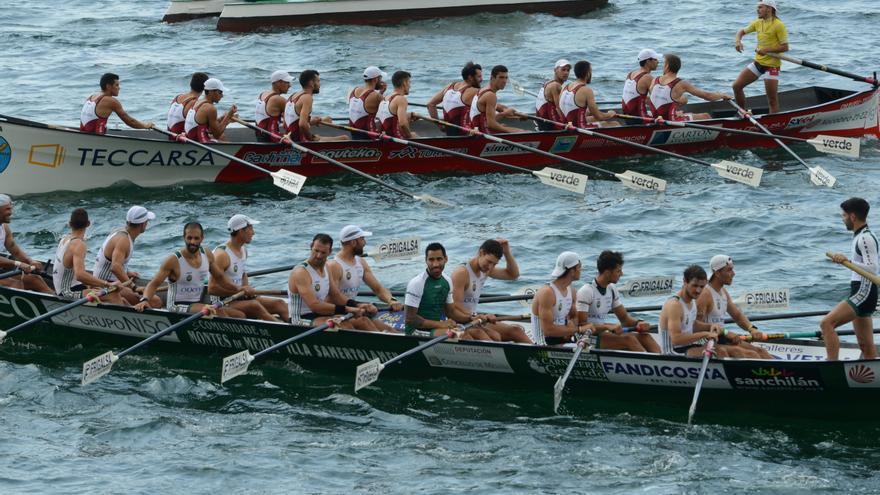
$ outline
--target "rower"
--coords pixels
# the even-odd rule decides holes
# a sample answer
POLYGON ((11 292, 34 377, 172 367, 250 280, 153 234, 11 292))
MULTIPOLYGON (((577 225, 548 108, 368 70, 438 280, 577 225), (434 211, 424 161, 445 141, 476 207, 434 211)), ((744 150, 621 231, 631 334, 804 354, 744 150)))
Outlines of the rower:
MULTIPOLYGON (((139 273, 129 270, 128 264, 134 251, 134 244, 136 239, 145 232, 149 222, 155 219, 156 215, 142 206, 136 206, 130 208, 126 215, 126 226, 112 231, 105 239, 97 256, 92 274, 99 279, 110 282, 119 281, 124 283, 139 277, 139 273)), ((129 287, 121 287, 119 293, 129 304, 133 305, 139 303, 140 295, 129 287)), ((161 300, 155 295, 151 301, 154 307, 161 306, 161 300)))
POLYGON ((651 325, 630 315, 620 300, 616 285, 623 273, 624 260, 622 253, 605 250, 597 258, 597 275, 591 283, 586 284, 578 290, 576 302, 579 324, 592 323, 596 348, 625 350, 639 352, 660 353, 660 347, 651 335, 647 333, 651 325), (613 311, 619 323, 606 322, 607 314, 613 311), (623 333, 623 326, 634 328, 637 333, 623 333))
POLYGON ((477 307, 483 286, 488 278, 500 280, 517 280, 519 276, 519 269, 516 261, 512 254, 509 243, 506 239, 490 239, 483 242, 478 251, 476 256, 454 270, 451 277, 453 301, 459 311, 481 319, 487 319, 490 323, 485 323, 480 326, 493 341, 511 341, 521 343, 533 343, 520 326, 497 322, 494 314, 477 314, 477 307), (503 257, 506 263, 504 268, 496 266, 503 257))
POLYGON ((579 128, 616 126, 620 123, 609 121, 617 115, 613 110, 604 113, 597 107, 594 90, 589 86, 592 76, 591 64, 587 61, 581 60, 574 64, 576 80, 568 84, 561 90, 559 106, 565 121, 579 128))
MULTIPOLYGON (((85 241, 86 231, 90 224, 86 209, 78 208, 71 213, 69 222, 70 232, 62 237, 57 247, 53 267, 53 278, 56 294, 66 299, 80 299, 86 295, 90 289, 101 288, 109 288, 113 286, 120 286, 121 282, 111 282, 95 277, 85 269, 85 259, 87 252, 87 246, 85 241)), ((118 292, 112 292, 102 297, 105 303, 122 304, 123 300, 118 292)))
MULTIPOLYGON (((358 295, 361 285, 365 282, 379 300, 388 304, 390 311, 395 312, 403 310, 403 306, 377 278, 364 258, 364 249, 367 243, 366 237, 373 235, 355 225, 346 225, 341 230, 339 236, 341 247, 335 258, 327 263, 331 279, 335 281, 339 291, 346 300, 354 300, 358 295)), ((386 332, 397 332, 394 328, 378 320, 373 320, 373 324, 379 329, 386 332)))
POLYGON ((389 136, 406 139, 419 137, 411 130, 410 123, 418 119, 418 114, 408 111, 408 103, 407 98, 411 85, 411 74, 405 71, 397 71, 392 76, 393 92, 385 98, 380 104, 378 112, 378 117, 382 131, 389 136))
POLYGON ((681 59, 676 55, 668 54, 664 56, 664 65, 663 74, 653 80, 650 91, 649 103, 653 116, 659 120, 684 121, 711 119, 711 113, 685 113, 677 110, 678 105, 687 105, 688 99, 685 92, 708 101, 729 100, 732 96, 719 92, 709 92, 698 88, 691 83, 678 77, 678 73, 681 67, 681 59))
POLYGON ((647 96, 649 92, 652 80, 651 73, 659 66, 659 59, 663 56, 651 49, 644 49, 639 52, 637 58, 640 68, 629 73, 626 78, 623 89, 622 100, 622 111, 624 114, 644 117, 648 117, 649 113, 647 105, 647 96))
POLYGON ((757 40, 756 55, 753 61, 742 70, 732 86, 737 102, 741 107, 746 108, 745 87, 763 77, 769 108, 769 113, 779 113, 778 92, 779 75, 781 66, 781 60, 767 54, 774 53, 782 53, 789 50, 787 31, 785 26, 777 15, 777 6, 775 0, 759 0, 757 6, 757 19, 736 33, 735 48, 740 54, 743 50, 742 38, 745 34, 756 32, 757 40))
MULTIPOLYGON (((565 122, 559 106, 559 100, 563 85, 567 82, 572 66, 568 60, 564 59, 560 59, 556 61, 554 68, 554 78, 544 83, 536 96, 536 115, 539 117, 561 123, 565 122)), ((538 128, 543 131, 549 131, 558 130, 559 127, 549 123, 538 121, 537 124, 538 128)))
MULTIPOLYGON (((194 106, 204 90, 204 83, 210 78, 205 72, 196 72, 191 77, 189 92, 177 95, 172 101, 167 116, 167 129, 171 132, 178 134, 185 132, 185 122, 188 111, 194 106)), ((174 140, 174 136, 169 136, 169 139, 174 140)))
POLYGON ((315 235, 310 245, 310 253, 308 259, 294 268, 291 272, 288 281, 288 300, 291 323, 296 325, 313 326, 320 325, 335 317, 351 313, 356 316, 339 324, 341 328, 375 331, 379 330, 374 323, 367 315, 375 315, 378 311, 374 305, 357 301, 342 294, 326 266, 327 259, 332 249, 333 238, 326 234, 320 233, 315 235))
POLYGON ((224 115, 222 119, 217 119, 217 110, 215 105, 221 100, 226 89, 220 80, 215 78, 210 78, 204 82, 204 97, 187 112, 185 122, 186 138, 203 143, 211 143, 225 140, 224 134, 227 126, 236 116, 237 107, 233 104, 224 115))
POLYGON ((46 269, 43 264, 30 258, 25 252, 14 240, 10 224, 13 213, 13 203, 11 197, 5 194, 0 194, 0 246, 8 255, 0 255, 0 270, 7 271, 19 269, 24 273, 19 277, 12 277, 0 280, 0 285, 20 289, 24 289, 51 294, 55 293, 39 275, 30 273, 46 269))
POLYGON ((150 129, 154 124, 150 121, 140 121, 129 115, 123 108, 117 97, 120 91, 119 76, 112 73, 105 73, 100 80, 101 92, 90 96, 84 103, 81 111, 80 132, 102 135, 106 133, 108 118, 114 113, 128 126, 137 129, 150 129))
MULTIPOLYGON (((872 315, 877 305, 878 287, 868 279, 853 271, 850 284, 850 296, 836 305, 821 321, 820 326, 825 344, 828 360, 837 360, 839 356, 839 338, 836 332, 837 328, 847 323, 852 322, 860 349, 862 359, 877 359, 877 352, 873 342, 873 326, 872 315)), ((854 197, 846 200, 840 204, 842 218, 846 229, 853 232, 852 248, 850 260, 843 254, 833 254, 832 261, 841 264, 848 261, 872 274, 877 274, 880 269, 878 258, 878 240, 866 224, 870 207, 867 201, 861 198, 854 197)))
MULTIPOLYGON (((481 87, 482 79, 482 70, 481 65, 471 62, 467 62, 461 71, 462 81, 450 83, 434 95, 426 104, 428 112, 431 118, 438 119, 437 105, 441 104, 444 112, 443 120, 459 126, 465 126, 467 115, 473 99, 481 87)), ((444 126, 447 136, 464 136, 466 132, 456 127, 444 126)))
MULTIPOLYGON (((448 260, 445 249, 441 243, 433 242, 426 247, 425 254, 426 269, 408 282, 405 300, 405 331, 407 335, 428 336, 443 336, 447 331, 457 329, 460 323, 466 323, 472 320, 470 312, 461 311, 453 302, 452 291, 452 281, 443 271, 448 260)), ((492 340, 481 328, 474 326, 464 331, 460 338, 464 340, 492 340)))
MULTIPOLYGON (((732 257, 723 254, 712 257, 709 264, 711 273, 706 288, 697 299, 697 320, 709 323, 723 324, 728 314, 740 328, 749 332, 756 341, 763 340, 763 335, 733 301, 725 287, 731 285, 735 275, 732 257)), ((746 358, 775 359, 766 349, 741 341, 737 338, 730 339, 725 335, 721 335, 717 344, 724 347, 731 358, 746 358)))
MULTIPOLYGON (((723 332, 723 325, 716 323, 707 323, 696 319, 697 313, 696 300, 700 295, 707 282, 706 272, 699 265, 691 265, 684 272, 682 288, 665 302, 660 313, 659 329, 662 350, 664 354, 686 353, 689 357, 698 357, 703 353, 708 339, 717 339, 719 334, 723 332)), ((722 346, 715 346, 715 352, 718 357, 729 357, 727 352, 722 346)))
POLYGON ((331 136, 319 136, 312 133, 312 126, 318 126, 322 123, 333 123, 330 116, 321 117, 312 115, 314 96, 320 92, 320 75, 317 71, 309 69, 300 73, 299 80, 302 89, 288 98, 285 107, 283 116, 287 134, 294 142, 317 141, 343 141, 351 139, 347 135, 331 136))
MULTIPOLYGON (((293 79, 287 71, 277 70, 270 75, 271 90, 260 93, 255 104, 255 122, 258 127, 277 135, 282 133, 281 127, 287 99, 283 95, 289 91, 293 79)), ((262 132, 255 131, 257 140, 261 142, 277 142, 281 139, 262 132)))
MULTIPOLYGON (((349 126, 372 132, 379 132, 376 123, 376 115, 378 111, 385 85, 383 79, 388 75, 373 65, 365 69, 363 74, 364 84, 360 87, 353 88, 348 97, 349 103, 349 126)), ((370 139, 367 134, 351 131, 352 139, 370 139)))
POLYGON ((468 126, 487 134, 502 133, 512 133, 523 132, 522 129, 510 127, 499 123, 498 119, 514 116, 518 113, 514 108, 499 105, 497 101, 497 92, 504 89, 508 81, 508 69, 502 65, 497 65, 492 68, 489 85, 479 90, 472 100, 468 114, 468 126))
POLYGON ((555 267, 551 274, 553 280, 542 287, 536 292, 531 308, 532 338, 536 345, 561 345, 572 341, 576 334, 591 331, 595 327, 590 323, 579 325, 576 311, 575 294, 571 287, 574 281, 579 280, 581 276, 581 262, 579 257, 576 253, 569 251, 564 251, 557 258, 555 267))
MULTIPOLYGON (((214 303, 223 298, 231 296, 246 288, 250 288, 247 273, 247 264, 248 254, 246 245, 252 241, 254 234, 254 225, 261 223, 242 214, 235 214, 227 221, 228 240, 216 248, 213 253, 217 271, 222 273, 222 280, 212 275, 208 284, 208 291, 214 303)), ((282 321, 289 321, 288 309, 285 299, 255 296, 248 298, 247 296, 228 303, 230 307, 240 311, 248 318, 277 322, 282 321), (281 319, 275 318, 273 314, 279 315, 281 319)))

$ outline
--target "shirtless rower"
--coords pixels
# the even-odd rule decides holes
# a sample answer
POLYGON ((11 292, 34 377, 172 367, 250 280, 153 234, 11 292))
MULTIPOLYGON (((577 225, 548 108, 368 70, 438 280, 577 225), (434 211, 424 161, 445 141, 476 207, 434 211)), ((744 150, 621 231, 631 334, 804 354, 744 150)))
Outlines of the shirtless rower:
MULTIPOLYGON (((559 101, 563 85, 566 84, 569 77, 572 65, 567 59, 560 59, 556 61, 554 68, 554 78, 544 83, 536 98, 536 115, 539 117, 561 123, 565 122, 564 118, 559 108, 559 101)), ((539 129, 545 131, 559 130, 559 127, 549 123, 538 121, 537 124, 539 129)))
MULTIPOLYGON (((149 222, 155 219, 156 215, 142 206, 136 206, 130 208, 126 215, 126 227, 113 230, 106 238, 97 255, 92 273, 97 278, 110 282, 119 281, 124 283, 139 276, 137 272, 129 271, 128 263, 134 251, 134 244, 136 239, 145 232, 149 222)), ((129 287, 122 287, 118 292, 129 304, 134 305, 139 302, 140 295, 129 287)), ((150 302, 156 307, 161 306, 161 302, 157 295, 150 302)))
POLYGON ((735 37, 735 48, 739 53, 743 51, 742 39, 745 34, 756 32, 757 41, 756 54, 754 60, 742 70, 732 86, 737 103, 742 107, 746 109, 745 87, 763 77, 770 114, 779 112, 778 89, 781 60, 770 55, 772 53, 783 53, 789 50, 787 29, 777 15, 777 6, 775 0, 759 0, 757 4, 757 18, 745 28, 738 30, 735 37))
POLYGON ((315 95, 319 94, 321 82, 320 75, 317 71, 309 69, 300 73, 299 82, 302 89, 288 98, 285 106, 283 118, 287 133, 294 142, 316 141, 343 141, 351 139, 347 135, 331 136, 318 136, 312 132, 312 126, 318 126, 322 123, 332 123, 331 117, 312 116, 312 112, 315 95))
MULTIPOLYGON (((428 336, 437 336, 445 334, 449 330, 458 328, 460 323, 468 323, 472 319, 470 313, 462 311, 453 303, 452 290, 452 281, 443 271, 448 260, 445 249, 442 244, 435 242, 427 246, 425 252, 426 269, 408 282, 405 300, 405 331, 407 335, 428 336)), ((476 326, 465 330, 461 336, 461 340, 492 340, 483 330, 476 326)))
POLYGON ((615 285, 623 274, 624 259, 622 253, 605 250, 597 258, 597 275, 591 283, 586 284, 578 290, 576 302, 579 324, 593 323, 596 347, 604 349, 613 349, 643 352, 660 353, 660 347, 651 335, 647 333, 651 325, 642 320, 632 317, 620 301, 619 293, 615 285), (618 323, 605 322, 609 312, 613 312, 618 319, 618 323), (639 333, 623 333, 623 326, 634 328, 639 333))
MULTIPOLYGON (((111 282, 95 277, 85 269, 85 259, 87 252, 87 246, 85 241, 86 231, 90 224, 87 212, 81 208, 77 208, 71 214, 69 222, 70 232, 62 237, 56 249, 53 270, 53 278, 56 294, 63 298, 72 300, 81 299, 92 289, 103 289, 121 285, 121 282, 111 282)), ((123 304, 119 292, 112 292, 102 297, 104 303, 123 304)))
MULTIPOLYGON (((217 247, 213 252, 215 264, 218 272, 222 272, 223 279, 222 283, 215 275, 211 277, 208 286, 208 291, 214 301, 230 296, 249 286, 247 271, 247 264, 248 254, 246 245, 252 241, 254 234, 254 226, 260 222, 240 214, 235 214, 227 221, 227 230, 229 234, 229 240, 217 247)), ((282 299, 258 296, 254 298, 243 298, 230 302, 229 306, 242 312, 248 318, 259 319, 266 321, 289 321, 288 309, 286 301, 282 299), (273 314, 279 315, 281 319, 275 318, 273 314)))
POLYGON ((582 270, 580 258, 575 252, 565 251, 558 256, 551 276, 553 280, 542 287, 536 292, 532 305, 531 315, 532 331, 532 339, 536 345, 560 345, 570 342, 577 334, 591 331, 595 328, 590 322, 579 326, 576 308, 576 302, 575 293, 572 289, 573 282, 580 279, 582 270))
POLYGON ((233 104, 225 113, 222 119, 218 119, 216 105, 223 97, 226 88, 219 79, 209 78, 204 84, 204 96, 187 112, 184 126, 187 138, 203 143, 209 143, 221 141, 225 141, 224 133, 228 125, 236 115, 237 107, 233 104))
POLYGON ((488 319, 489 323, 485 323, 480 326, 493 341, 510 341, 522 343, 532 343, 521 326, 497 322, 494 314, 482 314, 478 315, 476 311, 482 288, 488 278, 500 280, 515 280, 519 278, 519 269, 506 239, 491 239, 483 242, 478 251, 476 256, 454 270, 451 277, 453 292, 453 302, 461 312, 484 319, 488 319), (504 268, 497 266, 502 258, 506 259, 504 268))
MULTIPOLYGON (((172 100, 169 109, 166 123, 168 131, 178 134, 185 132, 185 122, 187 113, 196 103, 204 90, 204 83, 210 78, 205 72, 196 72, 191 76, 190 85, 190 92, 179 94, 172 100)), ((174 140, 174 136, 169 136, 169 139, 174 140)))
POLYGON ((0 271, 4 272, 17 269, 21 269, 23 273, 20 277, 12 277, 0 280, 0 285, 14 288, 23 289, 53 294, 54 292, 39 275, 30 272, 44 270, 43 264, 30 258, 25 252, 14 240, 10 224, 13 213, 13 201, 7 194, 0 194, 0 249, 4 249, 10 257, 0 255, 0 271))
POLYGON ((685 105, 688 101, 686 92, 708 101, 729 100, 732 96, 719 92, 709 92, 698 88, 688 81, 679 78, 678 73, 681 68, 681 60, 677 55, 667 54, 664 58, 664 65, 663 74, 652 81, 649 97, 649 103, 653 116, 659 120, 685 121, 696 120, 702 120, 712 118, 710 113, 685 113, 678 110, 678 105, 685 105))
POLYGON ((420 118, 417 113, 408 111, 408 103, 407 98, 411 85, 411 73, 404 71, 397 71, 392 76, 393 92, 382 100, 379 107, 378 117, 382 131, 386 134, 397 138, 410 139, 418 137, 411 129, 410 123, 420 118))
MULTIPOLYGON (((277 70, 270 75, 271 90, 260 93, 255 105, 255 122, 258 127, 279 136, 283 133, 282 128, 283 115, 287 99, 283 95, 289 91, 293 79, 287 71, 277 70)), ((257 140, 261 142, 278 142, 280 138, 276 138, 266 133, 255 131, 257 140)))
POLYGON ((519 114, 514 108, 499 105, 497 101, 497 92, 504 89, 508 81, 508 69, 502 65, 497 65, 492 68, 490 80, 488 86, 479 90, 472 100, 468 116, 469 126, 482 132, 490 134, 501 133, 512 133, 523 132, 522 129, 506 126, 498 122, 499 119, 510 117, 519 114))
POLYGON ((84 103, 81 111, 80 124, 80 132, 102 135, 106 133, 108 119, 114 113, 128 126, 137 129, 150 129, 154 124, 150 121, 140 121, 129 115, 123 108, 117 97, 120 91, 119 76, 112 73, 105 73, 100 80, 101 92, 90 96, 84 103))
MULTIPOLYGON (((665 302, 661 311, 659 325, 662 351, 666 354, 685 353, 691 357, 698 357, 704 352, 707 339, 716 339, 723 330, 723 325, 716 323, 707 323, 696 319, 697 315, 696 299, 699 297, 707 283, 707 277, 705 272, 699 265, 691 265, 684 272, 682 288, 665 302)), ((718 357, 728 357, 727 351, 721 346, 715 346, 715 352, 718 357)))
POLYGON ((627 75, 623 88, 622 101, 622 114, 645 117, 649 117, 647 102, 648 95, 652 81, 651 75, 653 70, 657 69, 660 59, 662 55, 651 49, 643 49, 638 53, 637 60, 640 67, 627 75))
MULTIPOLYGON (((435 94, 427 103, 427 110, 431 118, 438 119, 437 105, 442 105, 444 113, 442 120, 461 126, 465 126, 468 113, 473 99, 481 87, 482 79, 482 69, 480 65, 472 62, 467 62, 461 71, 462 81, 451 83, 435 94)), ((464 136, 466 132, 456 127, 444 126, 447 136, 464 136)))
POLYGON ((368 315, 375 315, 378 310, 373 304, 357 302, 352 298, 347 298, 340 292, 336 282, 327 268, 327 259, 332 249, 332 238, 326 234, 320 233, 315 235, 310 245, 310 254, 306 261, 298 265, 291 271, 288 281, 288 295, 289 313, 293 324, 313 326, 320 325, 337 316, 353 313, 355 317, 338 324, 342 328, 370 331, 378 331, 377 327, 368 315))
MULTIPOLYGON (((210 303, 206 286, 210 277, 220 278, 222 273, 214 262, 213 254, 201 246, 204 239, 204 230, 201 224, 196 222, 190 222, 184 225, 183 236, 185 247, 166 257, 152 280, 148 283, 140 300, 133 308, 138 311, 153 307, 150 303, 162 284, 168 281, 165 308, 170 311, 182 313, 196 313, 210 303)), ((244 313, 228 306, 215 310, 218 315, 240 318, 244 318, 244 313)), ((249 286, 245 291, 245 296, 253 296, 254 292, 249 286)))
MULTIPOLYGON (((382 95, 385 85, 383 79, 388 75, 373 65, 365 69, 363 73, 364 86, 353 88, 348 97, 349 103, 349 126, 373 132, 379 132, 376 120, 376 115, 383 99, 382 95)), ((367 134, 351 131, 352 139, 370 139, 367 134)))
POLYGON ((565 121, 579 128, 618 126, 617 122, 611 121, 616 115, 615 111, 602 112, 597 105, 593 89, 589 86, 592 78, 592 70, 590 62, 583 60, 575 62, 574 69, 576 80, 563 87, 560 94, 559 107, 565 121))
MULTIPOLYGON (((365 282, 379 300, 388 304, 390 311, 395 312, 403 310, 403 306, 377 278, 363 256, 368 237, 373 234, 355 225, 346 225, 341 230, 339 236, 341 247, 335 258, 327 263, 330 276, 336 283, 339 291, 347 300, 354 300, 358 295, 361 285, 365 282)), ((379 320, 373 320, 373 324, 379 329, 386 332, 397 332, 394 328, 379 320)))

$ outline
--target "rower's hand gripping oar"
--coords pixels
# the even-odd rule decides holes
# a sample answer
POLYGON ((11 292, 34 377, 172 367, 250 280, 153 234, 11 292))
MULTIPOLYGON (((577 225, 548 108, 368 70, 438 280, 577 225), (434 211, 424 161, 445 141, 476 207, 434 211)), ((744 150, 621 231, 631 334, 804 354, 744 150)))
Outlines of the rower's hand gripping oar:
MULTIPOLYGON (((872 273, 857 265, 856 265, 849 261, 845 261, 840 264, 846 267, 865 278, 869 280, 874 284, 880 286, 880 277, 876 274, 872 273)), ((828 258, 833 260, 835 254, 829 251, 825 253, 828 258)))
POLYGON ((152 129, 172 137, 176 140, 185 143, 204 149, 212 153, 271 176, 273 180, 273 184, 297 196, 306 181, 306 177, 284 169, 280 169, 276 172, 265 169, 254 164, 194 140, 187 138, 184 133, 177 134, 154 125, 152 129))
POLYGON ((294 142, 287 135, 281 136, 272 132, 240 119, 236 117, 232 119, 238 123, 259 132, 262 132, 282 142, 303 153, 306 153, 321 159, 333 165, 355 174, 389 189, 417 200, 437 205, 450 207, 454 205, 448 202, 427 194, 418 195, 398 187, 336 160, 322 153, 318 152, 294 142))
POLYGON ((691 425, 695 414, 699 396, 707 369, 709 360, 713 354, 716 343, 715 338, 710 338, 705 345, 703 358, 691 405, 690 404, 688 415, 688 425, 691 425))
POLYGON ((472 321, 463 327, 458 332, 452 329, 447 330, 445 334, 434 338, 383 363, 377 358, 357 366, 355 380, 355 392, 377 381, 381 372, 388 366, 426 349, 450 339, 455 338, 461 333, 471 327, 480 325, 485 322, 481 319, 477 319, 472 321))
POLYGON ((362 132, 377 139, 385 139, 406 146, 412 146, 426 149, 451 156, 455 156, 480 162, 503 168, 534 175, 544 184, 580 194, 584 194, 588 178, 587 176, 554 168, 546 167, 538 171, 472 155, 418 142, 390 136, 386 134, 360 130, 349 126, 324 123, 327 126, 352 131, 362 132))
POLYGON ((561 402, 563 390, 568 379, 579 357, 583 351, 588 345, 589 336, 583 336, 578 340, 576 349, 563 375, 557 379, 554 385, 553 392, 553 408, 554 414, 558 413, 558 409, 561 402))
MULTIPOLYGON (((810 172, 810 179, 813 184, 819 186, 833 187, 836 182, 836 178, 829 173, 820 166, 811 167, 805 162, 792 150, 779 139, 774 137, 775 142, 792 156, 810 172)), ((746 118, 754 125, 768 135, 772 134, 768 129, 759 122, 748 112, 741 107, 733 100, 728 100, 728 103, 736 109, 741 117, 746 118)))
POLYGON ((123 357, 197 320, 207 316, 217 309, 243 296, 245 292, 241 291, 229 297, 204 307, 199 311, 126 349, 116 355, 112 350, 105 353, 84 363, 81 384, 85 386, 95 381, 110 372, 114 363, 123 357))
POLYGON ((872 85, 876 87, 880 85, 876 77, 863 76, 838 69, 832 68, 825 65, 815 63, 780 53, 765 53, 767 55, 795 64, 844 77, 860 82, 864 82, 872 85))

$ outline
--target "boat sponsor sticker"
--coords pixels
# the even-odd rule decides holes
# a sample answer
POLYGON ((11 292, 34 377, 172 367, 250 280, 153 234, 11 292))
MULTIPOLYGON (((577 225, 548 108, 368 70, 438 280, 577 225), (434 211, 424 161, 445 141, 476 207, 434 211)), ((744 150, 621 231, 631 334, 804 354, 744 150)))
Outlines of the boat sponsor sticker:
MULTIPOLYGON (((603 356, 602 361, 603 370, 611 382, 669 386, 694 387, 698 378, 701 367, 701 360, 697 359, 685 361, 678 360, 672 361, 638 359, 607 356, 603 356)), ((731 387, 722 364, 710 362, 706 370, 703 387, 718 389, 730 389, 731 387)))
POLYGON ((654 131, 651 135, 648 144, 649 146, 681 144, 712 141, 716 139, 720 132, 703 129, 685 128, 668 130, 654 131))
MULTIPOLYGON (((448 158, 452 155, 442 152, 408 145, 401 149, 390 152, 388 157, 390 160, 399 159, 420 159, 443 158, 448 158)), ((449 148, 449 151, 467 154, 469 152, 468 148, 449 148)))
MULTIPOLYGON (((579 148, 604 148, 617 146, 627 148, 627 145, 613 142, 601 138, 587 137, 582 142, 579 148)), ((615 136, 620 139, 637 144, 645 144, 649 136, 642 134, 630 136, 615 136)))
POLYGON ((199 149, 163 149, 159 150, 133 149, 80 148, 76 150, 79 155, 79 163, 80 167, 91 166, 95 167, 106 166, 111 166, 115 167, 130 166, 140 167, 145 166, 180 166, 184 167, 195 166, 215 166, 213 153, 199 149))
POLYGON ((56 168, 62 164, 66 155, 65 148, 59 144, 36 144, 30 146, 28 157, 28 164, 51 168, 56 168))
POLYGON ((816 114, 802 115, 804 116, 792 117, 786 124, 784 129, 792 129, 804 127, 810 124, 817 118, 816 114))
POLYGON ((424 349, 422 352, 431 367, 437 367, 507 373, 513 373, 505 354, 504 349, 496 347, 443 343, 424 349))
POLYGON ((628 281, 620 287, 620 293, 624 294, 630 297, 653 296, 667 294, 673 291, 675 281, 675 277, 657 276, 659 277, 650 277, 633 279, 628 281))
POLYGON ((292 166, 301 165, 303 160, 303 153, 291 148, 287 149, 261 152, 257 151, 248 151, 243 154, 242 159, 246 161, 260 165, 275 166, 292 166))
MULTIPOLYGON (((509 155, 524 154, 529 154, 531 152, 518 147, 502 143, 488 142, 484 147, 479 156, 483 157, 509 155)), ((532 141, 528 142, 520 142, 519 144, 535 148, 539 147, 541 141, 532 141)))
POLYGON ((877 363, 869 362, 861 362, 859 363, 845 363, 843 368, 846 375, 847 382, 850 387, 857 388, 876 388, 880 387, 880 381, 878 381, 878 373, 880 373, 877 363))
MULTIPOLYGON (((148 337, 167 328, 172 324, 166 316, 137 313, 130 311, 107 309, 95 306, 80 306, 51 317, 52 324, 119 335, 142 337, 148 337)), ((47 312, 65 305, 68 302, 52 301, 45 301, 44 305, 47 312)), ((172 333, 162 338, 167 341, 180 342, 176 334, 172 333)))
POLYGON ((410 237, 403 239, 395 239, 383 242, 379 245, 376 251, 368 253, 367 255, 377 260, 388 259, 408 259, 421 255, 420 241, 420 237, 410 237))
POLYGON ((570 152, 574 147, 577 141, 578 136, 560 136, 555 139, 553 144, 550 148, 550 153, 558 154, 570 152))
POLYGON ((839 109, 819 114, 819 115, 802 129, 814 132, 845 130, 868 127, 876 121, 876 114, 877 110, 876 105, 871 98, 867 98, 842 105, 839 109))
POLYGON ((11 148, 7 140, 0 135, 0 173, 3 173, 10 163, 11 161, 11 148))
POLYGON ((732 364, 727 371, 734 388, 740 390, 778 390, 809 391, 824 390, 824 385, 820 371, 817 367, 794 367, 777 364, 771 364, 752 366, 741 364, 732 364))
MULTIPOLYGON (((346 163, 369 162, 374 162, 380 160, 383 154, 382 150, 372 147, 360 147, 356 148, 343 148, 320 150, 320 153, 334 160, 346 163)), ((328 163, 326 160, 313 156, 311 160, 311 164, 317 164, 328 163)))
POLYGON ((789 309, 790 294, 788 288, 777 288, 775 289, 765 289, 753 290, 740 295, 733 302, 742 308, 740 309, 749 310, 789 309))
MULTIPOLYGON (((531 369, 538 373, 557 377, 563 375, 573 356, 573 347, 569 352, 540 350, 528 358, 528 362, 531 369)), ((590 353, 582 352, 571 373, 569 379, 579 381, 604 381, 608 380, 600 362, 598 355, 590 353)))

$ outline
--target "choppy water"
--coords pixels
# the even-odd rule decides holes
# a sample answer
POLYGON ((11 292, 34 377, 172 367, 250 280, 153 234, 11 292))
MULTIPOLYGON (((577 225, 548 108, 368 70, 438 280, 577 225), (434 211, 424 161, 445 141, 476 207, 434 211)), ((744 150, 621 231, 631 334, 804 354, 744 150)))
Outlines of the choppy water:
MULTIPOLYGON (((692 429, 683 425, 684 412, 643 410, 635 400, 628 415, 586 398, 567 402, 565 416, 551 415, 548 393, 537 397, 440 381, 421 383, 383 381, 368 393, 352 396, 350 379, 279 364, 223 388, 215 383, 217 365, 202 358, 143 352, 88 389, 77 385, 81 362, 105 349, 89 345, 73 349, 9 346, 0 349, 0 493, 77 493, 96 488, 117 492, 409 493, 566 493, 847 492, 880 492, 873 473, 880 467, 876 424, 848 425, 844 410, 838 424, 804 422, 794 418, 764 418, 760 424, 720 416, 692 429)), ((635 276, 678 274, 684 266, 724 251, 737 261, 735 288, 790 287, 793 311, 830 307, 846 290, 849 273, 823 260, 826 249, 846 251, 849 238, 837 215, 837 203, 854 194, 876 203, 880 154, 876 140, 867 140, 860 161, 797 150, 838 177, 836 189, 814 188, 797 164, 780 151, 724 151, 711 156, 770 168, 760 190, 721 181, 713 172, 672 159, 619 160, 608 166, 635 167, 670 180, 670 191, 660 197, 628 191, 615 182, 592 181, 585 200, 540 186, 527 176, 432 177, 394 176, 387 180, 458 203, 454 209, 426 208, 354 179, 324 179, 295 200, 268 185, 172 187, 159 191, 128 186, 78 194, 35 195, 16 202, 15 238, 32 254, 48 257, 72 207, 89 208, 94 244, 120 222, 127 206, 140 202, 160 215, 139 242, 133 268, 149 274, 175 246, 183 221, 198 218, 206 224, 210 246, 223 241, 227 217, 240 212, 262 220, 250 250, 254 269, 301 260, 311 235, 356 221, 381 239, 411 234, 446 243, 452 263, 464 262, 486 236, 510 238, 524 275, 518 284, 491 282, 486 291, 506 292, 545 281, 558 251, 575 249, 591 267, 599 250, 612 247, 627 254, 626 273, 635 276)), ((708 89, 725 89, 748 59, 731 48, 734 32, 754 16, 752 2, 614 0, 610 7, 578 19, 517 14, 425 21, 389 27, 332 26, 239 35, 216 33, 210 20, 171 25, 159 23, 167 2, 2 2, 0 113, 63 124, 76 124, 82 99, 96 89, 101 72, 112 71, 122 75, 122 102, 135 117, 163 120, 168 99, 185 88, 192 70, 207 70, 221 78, 244 110, 273 69, 317 68, 322 74, 321 112, 343 114, 343 94, 367 64, 414 73, 413 101, 422 101, 455 75, 466 58, 489 66, 503 62, 520 81, 536 86, 558 57, 591 59, 599 97, 614 98, 637 50, 646 46, 683 55, 686 75, 708 89)), ((876 1, 780 2, 795 55, 866 74, 879 66, 876 1)), ((789 65, 781 89, 815 85, 859 89, 857 82, 789 65)), ((399 289, 422 268, 418 261, 379 264, 378 273, 385 284, 399 289)), ((786 320, 772 329, 816 328, 817 322, 786 320)), ((530 102, 502 92, 502 101, 527 108, 530 102)), ((263 287, 281 287, 284 275, 264 278, 263 287)))

